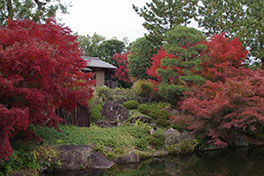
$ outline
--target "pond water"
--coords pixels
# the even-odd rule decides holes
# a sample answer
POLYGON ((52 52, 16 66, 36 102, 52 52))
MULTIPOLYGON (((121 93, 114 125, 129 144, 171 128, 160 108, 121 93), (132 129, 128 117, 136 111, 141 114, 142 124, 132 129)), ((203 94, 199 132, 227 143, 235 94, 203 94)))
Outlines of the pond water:
POLYGON ((108 170, 78 171, 80 172, 53 173, 52 175, 61 176, 85 176, 89 175, 96 176, 264 176, 264 148, 255 148, 251 149, 245 148, 240 148, 238 149, 231 149, 219 151, 213 151, 193 154, 185 156, 169 156, 161 158, 152 158, 144 161, 138 164, 121 165, 115 166, 108 170))

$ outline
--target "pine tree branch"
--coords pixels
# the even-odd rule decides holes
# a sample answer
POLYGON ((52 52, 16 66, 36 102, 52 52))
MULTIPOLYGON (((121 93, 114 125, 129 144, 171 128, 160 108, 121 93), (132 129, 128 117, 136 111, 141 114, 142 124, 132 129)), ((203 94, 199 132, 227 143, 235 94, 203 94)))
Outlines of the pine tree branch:
POLYGON ((33 21, 37 22, 41 19, 40 18, 39 14, 43 7, 44 6, 48 3, 45 3, 38 0, 34 0, 34 1, 37 5, 38 7, 37 11, 34 16, 33 19, 33 21))

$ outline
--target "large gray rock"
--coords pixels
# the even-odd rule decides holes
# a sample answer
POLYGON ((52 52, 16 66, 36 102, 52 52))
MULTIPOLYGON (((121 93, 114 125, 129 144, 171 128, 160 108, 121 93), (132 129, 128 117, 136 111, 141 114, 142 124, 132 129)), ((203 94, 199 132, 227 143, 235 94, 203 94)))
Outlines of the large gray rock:
POLYGON ((164 133, 165 141, 165 145, 172 145, 182 142, 183 140, 187 141, 186 140, 192 141, 195 140, 195 136, 194 134, 187 131, 185 131, 181 133, 177 130, 172 128, 170 128, 164 133))
POLYGON ((115 163, 120 164, 136 163, 140 162, 139 161, 139 155, 134 152, 135 151, 130 151, 129 153, 119 157, 114 160, 115 163))
POLYGON ((102 116, 103 116, 109 121, 114 121, 118 120, 123 121, 127 120, 129 115, 129 111, 124 107, 119 104, 112 101, 109 101, 105 103, 102 108, 102 116))
POLYGON ((61 145, 63 146, 59 146, 56 148, 58 156, 57 156, 60 161, 62 166, 60 169, 65 170, 69 170, 82 169, 88 167, 92 154, 92 147, 87 145, 61 145))
POLYGON ((106 169, 111 168, 114 164, 115 163, 109 160, 102 154, 95 151, 93 151, 94 146, 84 145, 61 145, 63 146, 58 146, 56 149, 58 154, 58 158, 61 162, 62 167, 56 169, 63 170, 77 170, 86 168, 97 169, 106 169))
POLYGON ((179 143, 182 139, 182 135, 181 134, 178 130, 171 128, 170 128, 164 133, 165 141, 165 145, 171 145, 179 143))
POLYGON ((102 154, 98 152, 94 151, 92 153, 91 161, 91 165, 89 167, 97 169, 106 169, 111 168, 114 164, 115 163, 109 160, 102 154))

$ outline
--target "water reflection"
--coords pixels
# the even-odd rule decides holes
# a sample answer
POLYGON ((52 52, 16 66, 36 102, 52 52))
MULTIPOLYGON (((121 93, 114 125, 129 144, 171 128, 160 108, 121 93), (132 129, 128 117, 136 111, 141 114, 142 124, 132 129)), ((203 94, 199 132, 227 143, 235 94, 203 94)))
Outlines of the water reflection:
POLYGON ((89 171, 58 173, 52 175, 63 176, 84 176, 88 175, 97 176, 264 176, 264 148, 257 148, 248 150, 247 148, 241 148, 239 149, 230 149, 222 151, 213 151, 194 154, 186 156, 170 156, 163 158, 154 158, 144 161, 139 164, 127 165, 121 165, 115 166, 109 170, 97 170, 89 171))

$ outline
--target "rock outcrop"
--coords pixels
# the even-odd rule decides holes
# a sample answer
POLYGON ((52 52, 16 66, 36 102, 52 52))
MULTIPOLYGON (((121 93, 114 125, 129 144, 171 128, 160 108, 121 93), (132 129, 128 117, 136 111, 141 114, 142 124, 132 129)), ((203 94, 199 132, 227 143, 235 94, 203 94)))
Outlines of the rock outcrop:
POLYGON ((123 121, 127 120, 129 115, 129 111, 124 107, 117 103, 112 101, 109 101, 105 103, 102 108, 102 116, 103 116, 109 121, 115 121, 120 120, 118 121, 123 121))
POLYGON ((97 169, 106 169, 111 168, 114 164, 115 163, 109 160, 102 154, 95 151, 93 151, 93 147, 88 145, 61 145, 63 146, 58 146, 56 149, 58 154, 57 159, 60 160, 61 164, 62 167, 58 168, 54 168, 56 169, 63 170, 77 170, 86 168, 97 169))
POLYGON ((139 155, 134 152, 135 151, 130 151, 129 153, 121 156, 115 159, 114 162, 118 164, 123 164, 134 163, 138 163, 139 161, 139 155))
POLYGON ((59 169, 66 170, 71 170, 87 168, 89 165, 92 153, 92 147, 87 145, 61 145, 63 146, 59 146, 56 148, 58 156, 57 156, 59 161, 60 159, 61 165, 62 167, 59 169))

